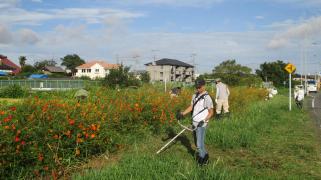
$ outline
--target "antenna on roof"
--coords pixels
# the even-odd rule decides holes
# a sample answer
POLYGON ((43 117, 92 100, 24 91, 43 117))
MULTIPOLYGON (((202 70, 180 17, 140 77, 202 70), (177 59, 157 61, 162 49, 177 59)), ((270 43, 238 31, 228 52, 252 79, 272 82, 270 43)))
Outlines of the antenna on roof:
POLYGON ((152 49, 154 50, 151 50, 153 54, 153 58, 155 62, 156 60, 156 53, 154 52, 159 52, 161 50, 156 49, 152 49))

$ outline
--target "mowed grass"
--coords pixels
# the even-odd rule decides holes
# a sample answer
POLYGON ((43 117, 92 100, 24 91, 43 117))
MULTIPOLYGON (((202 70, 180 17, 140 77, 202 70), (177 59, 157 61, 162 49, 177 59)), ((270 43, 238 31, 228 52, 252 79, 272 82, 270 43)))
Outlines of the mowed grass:
POLYGON ((320 140, 315 130, 314 122, 308 117, 307 113, 294 108, 292 112, 288 111, 287 97, 280 95, 270 101, 258 102, 248 107, 239 107, 247 109, 243 113, 237 114, 232 114, 232 117, 223 121, 212 121, 208 128, 206 138, 206 146, 210 156, 210 164, 204 167, 198 167, 193 158, 195 147, 191 133, 187 132, 182 136, 171 146, 159 155, 156 155, 156 151, 167 142, 168 137, 171 137, 181 129, 177 127, 167 130, 168 134, 163 134, 157 137, 151 136, 142 141, 135 142, 125 151, 120 154, 119 162, 107 164, 102 169, 88 169, 73 175, 73 179, 321 179, 321 167, 320 140))

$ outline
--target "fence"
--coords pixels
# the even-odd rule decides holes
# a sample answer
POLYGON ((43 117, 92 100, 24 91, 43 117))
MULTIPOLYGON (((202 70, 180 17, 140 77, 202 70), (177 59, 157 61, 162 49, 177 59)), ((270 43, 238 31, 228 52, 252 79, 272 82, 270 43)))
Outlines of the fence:
POLYGON ((30 88, 36 90, 53 90, 58 89, 56 90, 65 89, 78 89, 83 88, 87 86, 98 86, 100 85, 100 81, 96 81, 76 80, 0 80, 0 88, 2 88, 11 85, 18 85, 23 87, 30 88))

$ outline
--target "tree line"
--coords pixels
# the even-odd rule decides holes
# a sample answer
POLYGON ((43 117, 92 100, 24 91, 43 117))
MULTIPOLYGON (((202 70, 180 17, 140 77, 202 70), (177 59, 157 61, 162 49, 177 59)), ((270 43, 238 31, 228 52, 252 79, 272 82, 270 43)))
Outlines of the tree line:
POLYGON ((288 82, 288 75, 284 68, 288 64, 280 60, 275 61, 271 62, 265 62, 260 65, 258 69, 253 72, 251 68, 237 63, 236 60, 226 60, 221 63, 213 69, 211 73, 206 73, 200 76, 200 78, 210 79, 221 78, 225 82, 230 85, 234 86, 245 85, 250 86, 254 86, 263 82, 261 81, 266 81, 273 82, 273 85, 279 87, 284 86, 284 82, 288 82))
MULTIPOLYGON (((35 62, 33 65, 27 63, 27 58, 24 56, 20 56, 19 59, 19 63, 21 67, 21 74, 24 75, 28 75, 34 73, 39 73, 43 70, 45 66, 55 66, 58 64, 55 60, 51 59, 47 60, 47 59, 35 62)), ((61 63, 62 66, 64 66, 71 71, 71 75, 77 71, 76 68, 76 67, 81 65, 85 63, 85 61, 76 54, 70 54, 72 55, 67 55, 59 60, 63 61, 61 63)))
MULTIPOLYGON (((271 62, 265 62, 260 65, 258 69, 253 72, 251 68, 237 63, 233 58, 232 60, 227 60, 222 62, 218 65, 214 67, 211 73, 202 74, 199 78, 211 79, 220 78, 225 82, 230 85, 234 86, 243 85, 254 86, 255 84, 259 84, 263 81, 271 81, 276 86, 283 86, 288 79, 288 75, 284 68, 287 63, 280 60, 275 61, 271 62)), ((105 77, 107 84, 120 84, 135 85, 134 75, 130 73, 130 68, 128 67, 122 66, 118 69, 111 70, 109 75, 105 77)), ((27 60, 25 56, 19 56, 19 62, 22 69, 21 74, 25 75, 34 73, 41 72, 45 66, 55 66, 58 64, 54 59, 48 60, 36 61, 33 65, 27 63, 27 60)), ((70 76, 77 72, 76 67, 81 65, 85 63, 83 59, 76 54, 65 55, 61 60, 61 65, 64 66, 71 71, 70 76)), ((146 72, 141 74, 141 80, 145 82, 149 82, 150 80, 149 74, 146 72)))

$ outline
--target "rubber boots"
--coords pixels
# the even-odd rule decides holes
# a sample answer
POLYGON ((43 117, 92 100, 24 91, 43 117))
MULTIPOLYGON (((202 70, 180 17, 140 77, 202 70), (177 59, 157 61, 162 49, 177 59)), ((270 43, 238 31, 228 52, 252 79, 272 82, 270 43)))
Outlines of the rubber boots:
POLYGON ((216 120, 220 120, 221 118, 221 114, 215 114, 215 118, 216 120))
POLYGON ((203 158, 199 157, 198 157, 197 161, 199 166, 207 165, 209 160, 209 156, 207 153, 203 158))

